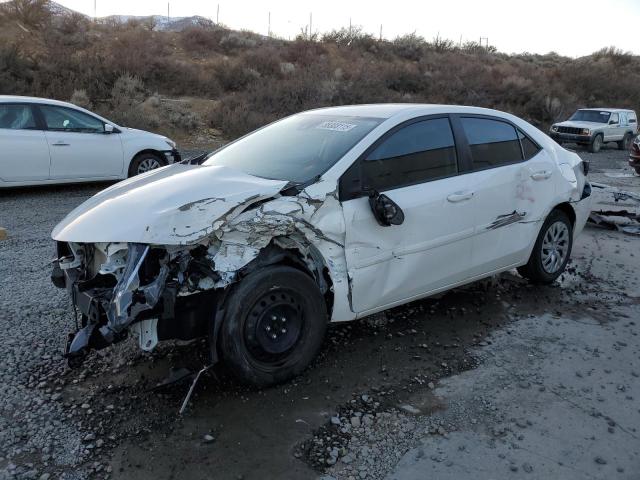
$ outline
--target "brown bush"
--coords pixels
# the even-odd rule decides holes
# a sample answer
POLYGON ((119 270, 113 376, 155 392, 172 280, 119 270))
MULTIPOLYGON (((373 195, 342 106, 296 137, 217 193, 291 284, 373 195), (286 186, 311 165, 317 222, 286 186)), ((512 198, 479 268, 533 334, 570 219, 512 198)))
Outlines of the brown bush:
POLYGON ((184 107, 167 101, 162 95, 217 99, 209 122, 232 138, 279 117, 301 110, 327 105, 378 102, 420 102, 466 104, 498 108, 521 116, 542 127, 567 115, 578 106, 605 105, 636 108, 640 105, 640 58, 611 46, 576 60, 553 53, 508 55, 470 41, 462 45, 438 37, 428 42, 416 34, 403 35, 391 41, 379 40, 357 27, 335 30, 322 36, 303 34, 291 42, 206 24, 190 27, 180 32, 162 32, 143 22, 118 23, 114 20, 98 24, 79 16, 57 15, 51 16, 39 0, 21 0, 0 5, 0 93, 15 93, 68 99, 84 90, 89 101, 117 121, 142 128, 173 128, 186 131, 198 127, 199 120, 184 107), (15 25, 18 18, 21 23, 43 25, 26 33, 15 25))

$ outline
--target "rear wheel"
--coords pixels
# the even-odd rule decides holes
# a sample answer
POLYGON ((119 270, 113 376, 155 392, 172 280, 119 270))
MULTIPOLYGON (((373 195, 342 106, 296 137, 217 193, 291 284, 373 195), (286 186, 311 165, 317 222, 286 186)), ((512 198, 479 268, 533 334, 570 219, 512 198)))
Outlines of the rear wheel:
POLYGON ((629 149, 631 145, 632 135, 628 133, 627 133, 621 141, 617 142, 618 148, 620 150, 627 150, 629 149))
POLYGON ((593 139, 589 145, 589 150, 591 153, 595 153, 599 152, 603 144, 603 135, 601 134, 597 134, 593 139))
POLYGON ((143 153, 136 156, 131 163, 129 169, 129 178, 161 167, 167 165, 167 161, 155 154, 151 153, 143 153))
POLYGON ((223 359, 232 372, 243 382, 262 387, 283 382, 301 373, 311 362, 321 347, 327 327, 327 314, 325 301, 316 283, 309 275, 288 266, 272 266, 249 274, 239 283, 225 303, 225 314, 220 331, 220 348, 223 359))
POLYGON ((540 231, 529 260, 527 264, 518 268, 518 272, 524 277, 535 283, 549 284, 556 280, 559 275, 563 273, 570 257, 572 248, 573 229, 571 221, 562 210, 553 210, 545 221, 540 231))

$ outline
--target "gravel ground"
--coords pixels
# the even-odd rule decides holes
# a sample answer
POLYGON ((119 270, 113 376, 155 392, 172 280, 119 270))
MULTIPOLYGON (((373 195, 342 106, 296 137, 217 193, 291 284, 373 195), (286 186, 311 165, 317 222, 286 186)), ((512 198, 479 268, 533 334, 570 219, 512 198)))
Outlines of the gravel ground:
MULTIPOLYGON (((516 444, 534 451, 541 443, 527 446, 530 430, 545 443, 571 442, 591 460, 584 478, 606 478, 639 470, 638 455, 630 446, 637 443, 637 410, 627 408, 637 396, 638 346, 636 326, 630 319, 638 316, 637 238, 619 233, 590 228, 578 241, 572 269, 558 286, 533 288, 511 273, 358 322, 332 328, 319 358, 305 374, 289 384, 259 392, 240 387, 220 367, 201 381, 185 417, 176 415, 188 385, 154 389, 172 369, 201 367, 206 350, 202 344, 164 345, 152 354, 141 354, 132 340, 93 355, 81 370, 68 370, 61 354, 73 321, 66 294, 49 284, 49 265, 53 252, 50 230, 68 211, 106 185, 94 185, 20 189, 0 193, 0 225, 8 230, 8 239, 0 242, 0 355, 0 478, 189 478, 314 478, 324 474, 340 478, 418 478, 415 472, 434 471, 434 478, 446 478, 444 471, 457 472, 455 478, 473 478, 473 465, 481 466, 483 458, 505 468, 494 477, 545 474, 547 478, 567 473, 552 462, 545 463, 517 451, 516 444), (544 419, 544 408, 557 392, 578 405, 577 411, 597 409, 601 416, 576 417, 575 423, 563 419, 564 411, 544 419), (584 367, 570 362, 567 370, 580 384, 551 376, 573 351, 602 353, 585 359, 584 367), (463 445, 473 461, 461 470, 453 469, 463 445), (605 381, 597 368, 620 372, 626 376, 605 381), (613 419, 614 434, 600 434, 604 417, 613 419), (559 425, 574 436, 544 435, 559 425), (616 456, 601 446, 603 441, 624 453, 616 456), (541 361, 547 350, 555 363, 541 361), (531 403, 513 391, 531 395, 531 403), (590 442, 581 439, 591 434, 597 438, 590 442), (599 395, 606 401, 590 404, 599 395)), ((638 191, 639 178, 629 175, 625 153, 607 149, 596 155, 578 151, 592 162, 592 179, 638 191)), ((568 457, 567 465, 585 460, 568 457)))

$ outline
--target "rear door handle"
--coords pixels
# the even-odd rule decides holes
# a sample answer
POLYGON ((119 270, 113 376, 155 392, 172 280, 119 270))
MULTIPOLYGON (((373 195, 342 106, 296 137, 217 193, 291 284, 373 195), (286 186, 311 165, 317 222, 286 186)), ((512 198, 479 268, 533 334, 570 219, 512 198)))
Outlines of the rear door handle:
POLYGON ((531 178, 536 181, 545 180, 551 177, 552 173, 551 171, 545 170, 546 171, 541 171, 535 172, 531 174, 531 178))
POLYGON ((52 146, 68 146, 71 144, 64 142, 66 141, 58 141, 54 143, 53 142, 52 146))
POLYGON ((459 191, 461 192, 456 192, 447 196, 447 200, 450 202, 455 203, 465 201, 470 199, 473 197, 474 193, 473 191, 459 191))

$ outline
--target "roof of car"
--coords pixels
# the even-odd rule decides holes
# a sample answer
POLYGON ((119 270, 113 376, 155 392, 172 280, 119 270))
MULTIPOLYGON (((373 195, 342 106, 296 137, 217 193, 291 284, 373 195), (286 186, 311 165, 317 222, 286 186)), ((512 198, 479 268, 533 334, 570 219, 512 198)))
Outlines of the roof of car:
POLYGON ((493 115, 498 114, 504 115, 504 112, 484 108, 467 106, 453 105, 429 104, 405 103, 382 103, 380 104, 369 104, 328 107, 311 110, 301 113, 325 114, 329 115, 359 117, 380 118, 387 119, 399 114, 411 112, 417 115, 425 115, 443 113, 469 113, 493 115))
POLYGON ((618 112, 628 112, 635 113, 634 111, 629 109, 613 108, 582 108, 578 110, 596 111, 611 112, 609 113, 618 112))
POLYGON ((63 106, 72 107, 76 107, 75 105, 70 103, 57 100, 35 97, 22 96, 0 95, 0 103, 25 103, 23 102, 32 103, 47 104, 63 106))

